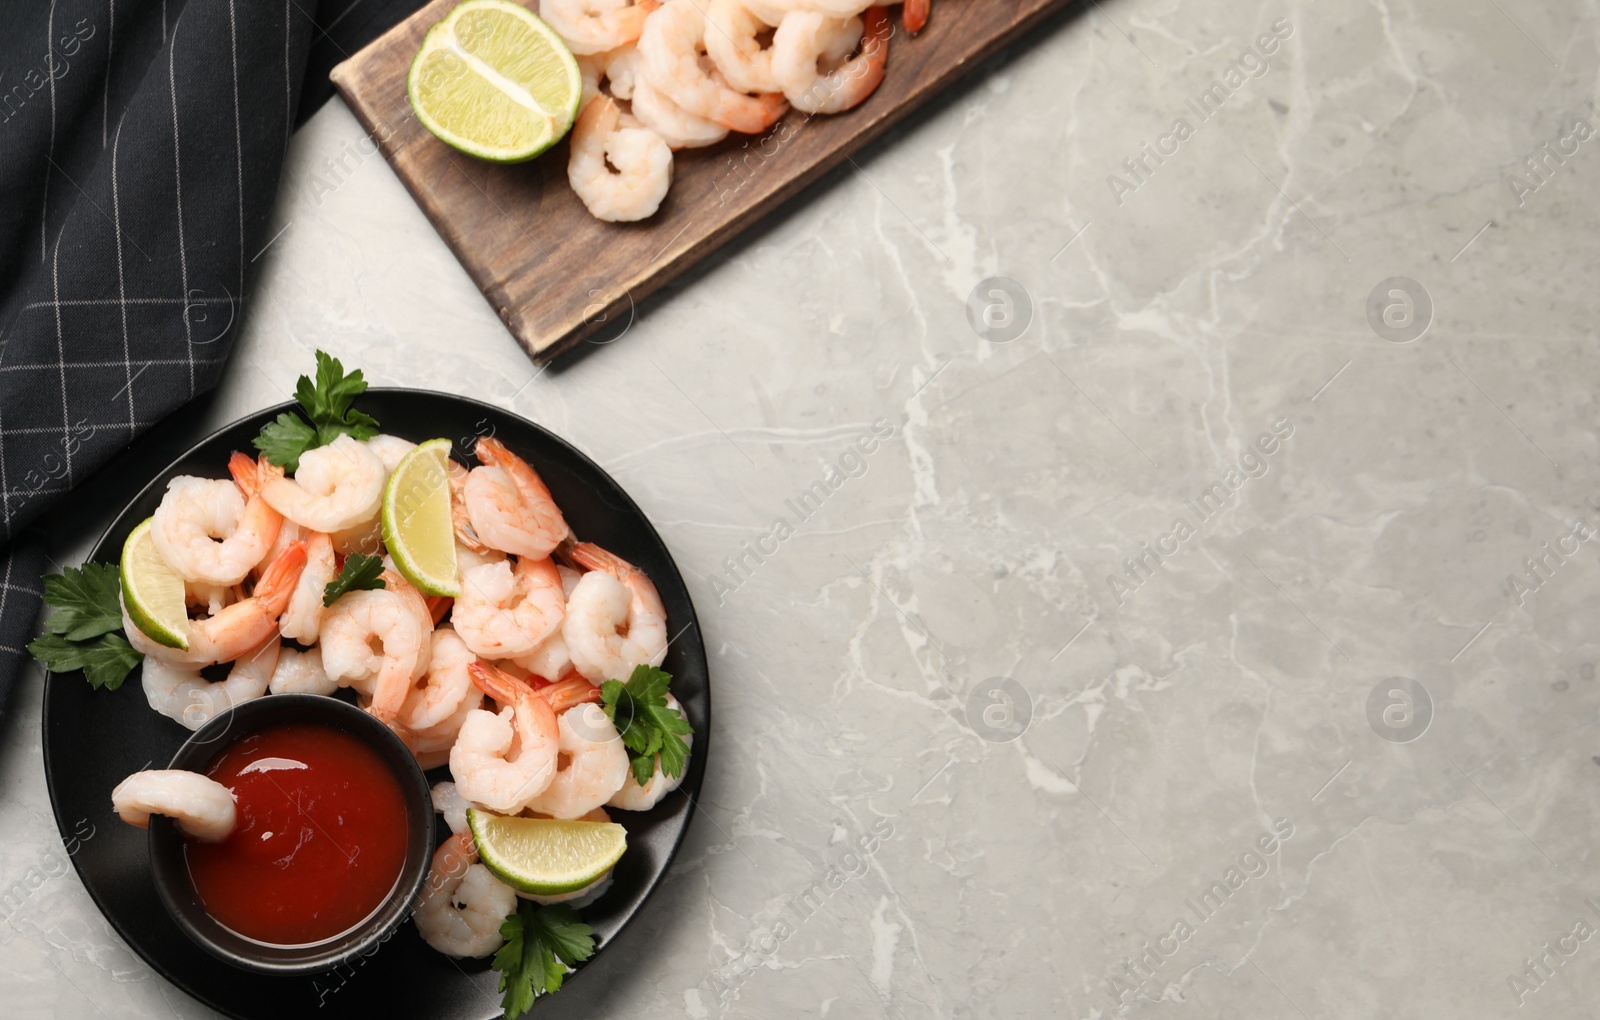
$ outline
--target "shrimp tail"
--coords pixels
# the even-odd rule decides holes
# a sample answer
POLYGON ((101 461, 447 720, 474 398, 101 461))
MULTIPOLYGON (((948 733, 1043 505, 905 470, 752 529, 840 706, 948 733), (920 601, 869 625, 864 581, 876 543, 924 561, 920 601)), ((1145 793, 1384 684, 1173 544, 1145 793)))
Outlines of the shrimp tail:
POLYGON ((536 693, 550 704, 552 711, 558 715, 577 705, 587 703, 597 703, 601 701, 601 690, 582 676, 575 676, 539 688, 536 693))
POLYGON ((242 494, 248 498, 256 495, 259 490, 259 482, 257 474, 257 461, 241 451, 234 451, 229 459, 228 468, 229 472, 242 494))
POLYGON ((285 609, 307 561, 307 549, 304 541, 296 541, 288 546, 264 571, 253 592, 253 597, 265 605, 274 616, 281 614, 285 609))
POLYGON ((480 661, 476 661, 468 665, 469 672, 476 686, 502 705, 511 704, 521 699, 531 692, 531 688, 515 677, 493 665, 480 661))
POLYGON ((579 542, 574 544, 566 551, 571 560, 587 570, 600 570, 622 580, 626 574, 638 570, 633 565, 595 544, 590 542, 579 542))
POLYGON ((931 0, 905 0, 902 12, 903 21, 908 32, 919 33, 926 25, 929 19, 931 6, 931 0))

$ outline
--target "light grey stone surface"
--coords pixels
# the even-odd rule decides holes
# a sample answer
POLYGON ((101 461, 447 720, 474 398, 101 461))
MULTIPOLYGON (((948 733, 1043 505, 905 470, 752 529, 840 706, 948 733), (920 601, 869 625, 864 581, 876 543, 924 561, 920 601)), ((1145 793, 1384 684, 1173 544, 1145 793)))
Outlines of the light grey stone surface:
MULTIPOLYGON (((283 399, 321 346, 385 384, 433 387, 490 399, 559 432, 616 475, 656 522, 690 582, 712 663, 717 723, 702 809, 663 891, 587 979, 548 1003, 542 1015, 641 1017, 1589 1017, 1600 1009, 1600 940, 1561 937, 1600 928, 1600 882, 1590 870, 1600 792, 1593 616, 1600 558, 1574 522, 1600 525, 1595 408, 1599 141, 1594 138, 1600 15, 1594 3, 1104 0, 1051 26, 658 301, 618 341, 543 373, 524 357, 384 164, 373 157, 335 178, 323 163, 360 137, 355 119, 334 102, 295 138, 271 244, 215 417, 219 422, 283 399), (1013 279, 1033 309, 1025 332, 1005 344, 983 340, 968 321, 969 295, 988 277, 1013 279), (1368 320, 1368 293, 1391 276, 1417 281, 1432 299, 1428 330, 1403 343, 1405 301, 1379 293, 1398 325, 1387 340, 1368 320), (1224 102, 1204 121, 1190 106, 1273 26, 1286 38, 1224 102), (742 582, 723 565, 787 514, 794 529, 742 582), (833 466, 850 474, 804 522, 787 507, 833 466), (892 436, 857 461, 846 451, 874 423, 892 436), (1123 168, 1147 143, 1170 152, 1137 178, 1123 168), (1199 897, 1230 877, 1239 886, 1212 912, 1199 897), (1192 504, 1216 482, 1214 513, 1192 504)), ((0 885, 30 890, 0 935, 0 994, 6 1016, 198 1016, 206 1013, 127 952, 57 856, 39 752, 40 676, 29 674, 0 743, 0 885)))

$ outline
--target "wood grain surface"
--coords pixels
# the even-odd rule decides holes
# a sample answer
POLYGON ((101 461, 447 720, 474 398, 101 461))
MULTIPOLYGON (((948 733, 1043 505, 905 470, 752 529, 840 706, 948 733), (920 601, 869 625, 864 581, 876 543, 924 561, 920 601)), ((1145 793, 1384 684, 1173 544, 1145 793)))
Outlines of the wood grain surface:
POLYGON ((459 0, 435 0, 333 70, 333 82, 420 206, 521 345, 540 363, 632 319, 634 303, 676 277, 875 138, 1007 44, 1018 39, 1072 0, 935 0, 928 26, 914 37, 895 24, 885 81, 863 105, 837 116, 810 116, 793 110, 763 136, 733 136, 713 147, 676 152, 671 192, 655 216, 640 224, 609 224, 592 218, 566 182, 567 148, 565 141, 533 162, 506 166, 482 162, 451 149, 429 133, 411 113, 406 92, 406 74, 424 36, 459 0))

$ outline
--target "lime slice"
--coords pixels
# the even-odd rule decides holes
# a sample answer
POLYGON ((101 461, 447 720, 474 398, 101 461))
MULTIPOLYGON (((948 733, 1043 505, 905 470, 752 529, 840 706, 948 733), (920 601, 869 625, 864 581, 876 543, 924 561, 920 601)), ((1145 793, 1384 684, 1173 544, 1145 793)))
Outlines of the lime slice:
POLYGON ((617 863, 626 848, 626 830, 618 823, 498 816, 471 807, 466 814, 482 862, 499 878, 521 892, 543 895, 556 895, 576 891, 602 878, 617 863))
POLYGON ((387 481, 383 497, 381 522, 384 543, 401 573, 412 585, 427 595, 453 597, 460 594, 453 529, 448 464, 451 440, 435 439, 422 443, 403 457, 387 481))
POLYGON ((187 650, 190 621, 186 611, 185 585, 181 577, 164 561, 156 547, 151 531, 153 519, 146 519, 134 528, 125 542, 120 561, 120 578, 124 604, 133 623, 148 637, 161 645, 187 650))
POLYGON ((460 151, 494 162, 521 162, 537 156, 561 139, 575 123, 582 91, 582 76, 575 59, 557 33, 523 6, 510 0, 465 0, 429 31, 408 74, 408 96, 419 119, 435 136, 460 151))

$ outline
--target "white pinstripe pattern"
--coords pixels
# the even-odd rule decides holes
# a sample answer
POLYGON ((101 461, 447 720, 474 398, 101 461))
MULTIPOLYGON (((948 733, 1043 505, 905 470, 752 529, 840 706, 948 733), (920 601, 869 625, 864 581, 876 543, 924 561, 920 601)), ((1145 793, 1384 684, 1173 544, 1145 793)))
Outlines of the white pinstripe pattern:
MULTIPOLYGON (((64 441, 69 435, 70 423, 68 403, 65 341, 60 309, 57 304, 55 315, 61 402, 62 402, 62 436, 64 441)), ((61 234, 59 234, 53 250, 51 264, 53 296, 59 302, 59 251, 61 234)), ((72 476, 71 465, 71 451, 69 446, 67 450, 67 476, 70 484, 72 476)))
POLYGON ((244 252, 245 239, 244 235, 242 166, 243 158, 238 91, 239 81, 238 74, 235 0, 229 0, 230 57, 232 69, 232 92, 235 132, 238 245, 239 256, 238 289, 239 298, 243 300, 244 252))
MULTIPOLYGON (((124 367, 128 380, 125 387, 128 403, 128 418, 131 431, 135 424, 134 396, 132 386, 133 379, 128 331, 125 275, 123 262, 122 235, 120 223, 120 204, 118 178, 118 161, 122 123, 119 119, 119 127, 113 142, 111 169, 111 185, 119 296, 118 301, 120 314, 124 367)), ((109 68, 106 76, 109 80, 109 68)))
MULTIPOLYGON (((175 174, 176 206, 181 283, 185 297, 190 293, 184 232, 180 143, 178 113, 176 97, 177 89, 175 74, 176 32, 179 25, 174 25, 172 42, 169 47, 169 91, 172 115, 175 174)), ((195 380, 192 356, 193 348, 192 325, 186 313, 183 317, 186 345, 186 353, 189 357, 188 396, 192 397, 195 392, 195 380)), ((180 12, 178 20, 180 24, 184 12, 180 12)), ((163 15, 165 5, 163 0, 163 15)))
MULTIPOLYGON (((49 79, 50 103, 50 134, 47 156, 49 164, 45 170, 45 178, 41 202, 40 234, 41 246, 41 263, 47 254, 48 201, 52 170, 54 166, 56 117, 56 100, 55 77, 46 65, 46 74, 49 79)), ((46 52, 53 52, 52 47, 54 36, 53 21, 57 0, 52 0, 47 17, 46 52)))

